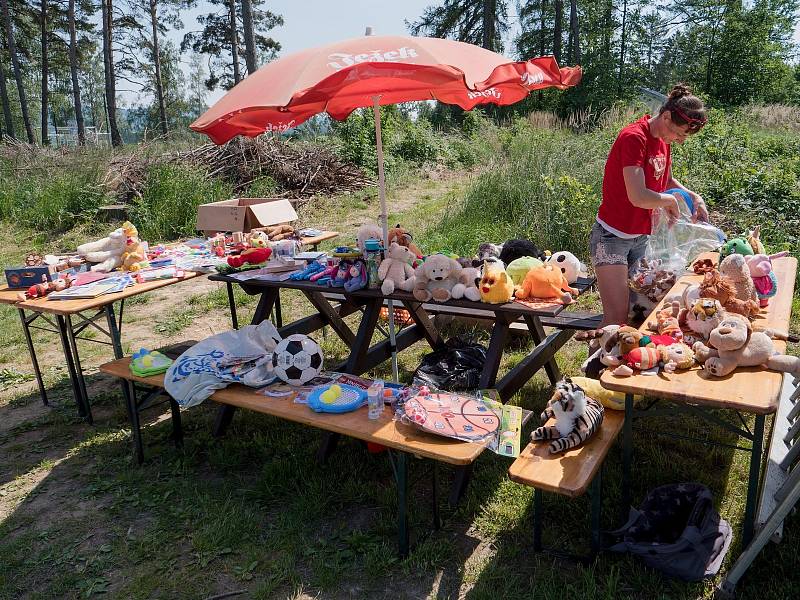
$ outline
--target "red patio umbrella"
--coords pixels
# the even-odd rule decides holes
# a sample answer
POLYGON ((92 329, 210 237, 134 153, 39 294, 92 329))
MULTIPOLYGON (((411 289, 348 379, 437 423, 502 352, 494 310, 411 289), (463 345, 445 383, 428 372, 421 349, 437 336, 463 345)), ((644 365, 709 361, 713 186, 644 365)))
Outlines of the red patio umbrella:
MULTIPOLYGON (((217 144, 225 143, 237 135, 253 137, 272 131, 283 131, 301 124, 312 116, 324 112, 338 120, 344 119, 356 108, 373 106, 376 130, 381 218, 385 240, 388 230, 379 106, 409 101, 433 100, 456 105, 468 110, 482 104, 510 105, 526 97, 531 91, 549 87, 564 89, 579 83, 582 72, 580 67, 560 68, 552 56, 514 62, 498 54, 474 45, 445 39, 402 36, 365 36, 291 54, 267 64, 238 84, 190 126, 195 131, 206 134, 217 144)), ((389 318, 392 343, 394 339, 393 319, 389 318)))

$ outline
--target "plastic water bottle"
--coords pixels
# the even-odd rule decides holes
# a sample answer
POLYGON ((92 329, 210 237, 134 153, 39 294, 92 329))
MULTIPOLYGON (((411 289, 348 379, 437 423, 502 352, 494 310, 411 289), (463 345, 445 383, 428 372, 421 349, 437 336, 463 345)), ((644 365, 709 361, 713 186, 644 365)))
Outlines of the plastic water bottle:
POLYGON ((384 407, 383 395, 384 389, 384 382, 381 380, 375 380, 369 387, 367 391, 368 407, 368 418, 371 420, 376 420, 382 415, 384 407))
POLYGON ((368 289, 378 289, 382 285, 378 275, 378 271, 381 260, 381 246, 378 240, 369 239, 365 241, 365 255, 367 267, 368 289))

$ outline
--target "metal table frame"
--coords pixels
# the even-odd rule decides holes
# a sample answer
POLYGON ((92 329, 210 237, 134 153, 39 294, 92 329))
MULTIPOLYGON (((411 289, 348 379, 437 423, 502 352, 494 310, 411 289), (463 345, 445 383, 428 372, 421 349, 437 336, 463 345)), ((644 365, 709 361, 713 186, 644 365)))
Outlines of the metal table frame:
POLYGON ((88 423, 93 424, 93 418, 78 350, 77 341, 81 340, 111 346, 115 357, 120 359, 123 355, 121 340, 121 332, 125 298, 120 300, 119 316, 115 314, 113 302, 95 309, 93 314, 76 313, 61 315, 17 308, 42 401, 45 406, 49 404, 41 370, 31 332, 32 328, 59 335, 79 416, 86 419, 88 423), (90 329, 101 333, 105 339, 96 339, 81 336, 82 332, 90 329), (99 323, 105 318, 106 324, 105 328, 99 323), (47 324, 37 324, 38 320, 47 324))
POLYGON ((625 393, 625 420, 622 433, 623 447, 622 518, 626 520, 631 501, 631 493, 630 489, 633 448, 633 420, 644 417, 681 414, 688 414, 701 417, 706 421, 744 438, 751 442, 750 447, 718 443, 705 440, 650 430, 647 432, 682 439, 687 439, 706 444, 726 447, 751 453, 750 460, 746 504, 743 525, 743 546, 747 545, 753 537, 763 454, 763 443, 766 414, 755 414, 755 424, 751 431, 740 411, 733 411, 740 420, 741 427, 720 418, 704 407, 672 402, 668 400, 656 400, 669 403, 671 408, 654 409, 652 403, 648 408, 634 410, 633 394, 625 393))

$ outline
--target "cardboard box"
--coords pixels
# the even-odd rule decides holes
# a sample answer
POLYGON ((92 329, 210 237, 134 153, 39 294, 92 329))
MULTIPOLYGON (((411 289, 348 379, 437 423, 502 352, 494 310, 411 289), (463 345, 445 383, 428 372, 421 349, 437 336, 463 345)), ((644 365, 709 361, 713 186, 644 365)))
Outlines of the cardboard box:
POLYGON ((286 199, 266 198, 237 198, 211 203, 203 204, 198 207, 196 229, 208 233, 212 233, 229 231, 246 233, 255 228, 288 223, 297 219, 297 215, 290 201, 286 199))
POLYGON ((40 266, 27 266, 15 268, 5 268, 5 276, 9 289, 25 289, 37 284, 49 282, 58 277, 55 266, 42 265, 40 266))

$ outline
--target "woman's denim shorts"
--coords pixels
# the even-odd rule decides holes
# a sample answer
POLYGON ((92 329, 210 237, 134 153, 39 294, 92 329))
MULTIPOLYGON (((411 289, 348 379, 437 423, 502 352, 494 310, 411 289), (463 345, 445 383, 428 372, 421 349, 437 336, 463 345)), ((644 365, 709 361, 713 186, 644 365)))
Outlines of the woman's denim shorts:
POLYGON ((621 238, 608 231, 599 223, 595 221, 590 234, 590 251, 592 264, 595 269, 599 266, 612 265, 627 265, 629 274, 633 274, 638 267, 640 259, 644 256, 649 236, 642 235, 629 239, 621 238))

